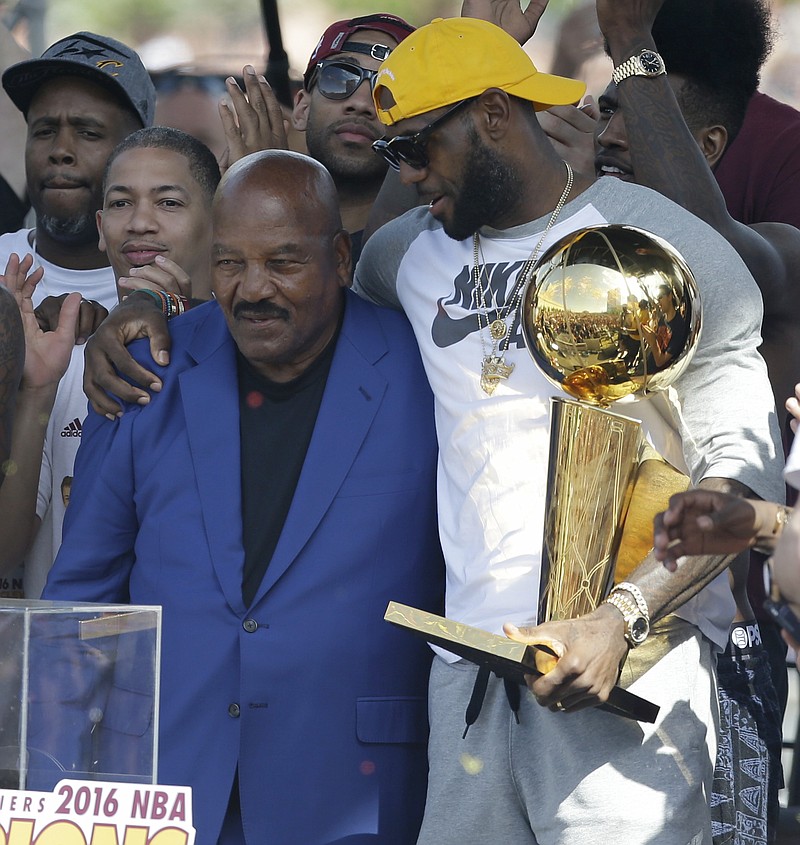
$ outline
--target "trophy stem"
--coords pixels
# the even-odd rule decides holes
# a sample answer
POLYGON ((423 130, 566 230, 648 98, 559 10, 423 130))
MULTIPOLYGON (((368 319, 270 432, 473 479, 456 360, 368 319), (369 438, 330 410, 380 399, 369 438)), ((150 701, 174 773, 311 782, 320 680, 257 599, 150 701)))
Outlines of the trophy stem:
POLYGON ((614 568, 623 528, 635 481, 643 439, 638 422, 601 409, 570 400, 553 398, 551 402, 551 432, 539 600, 538 622, 575 618, 593 611, 606 595, 613 581, 614 568))

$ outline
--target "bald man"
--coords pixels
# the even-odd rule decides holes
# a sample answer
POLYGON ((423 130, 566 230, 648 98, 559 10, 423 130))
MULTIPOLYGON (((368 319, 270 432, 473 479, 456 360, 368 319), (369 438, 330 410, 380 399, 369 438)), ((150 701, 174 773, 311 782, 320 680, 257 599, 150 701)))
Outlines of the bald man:
POLYGON ((163 389, 144 407, 132 403, 116 421, 91 412, 84 426, 62 546, 45 590, 46 598, 163 605, 159 782, 192 786, 197 845, 322 845, 328 843, 406 845, 416 839, 425 793, 427 649, 381 622, 388 599, 434 609, 441 600, 442 572, 435 508, 436 443, 431 396, 411 331, 402 316, 367 304, 349 292, 351 240, 342 227, 333 181, 321 164, 293 152, 269 151, 244 158, 227 172, 214 201, 211 274, 216 299, 173 321, 170 367, 155 366, 144 343, 131 348, 138 359, 164 378, 163 389))

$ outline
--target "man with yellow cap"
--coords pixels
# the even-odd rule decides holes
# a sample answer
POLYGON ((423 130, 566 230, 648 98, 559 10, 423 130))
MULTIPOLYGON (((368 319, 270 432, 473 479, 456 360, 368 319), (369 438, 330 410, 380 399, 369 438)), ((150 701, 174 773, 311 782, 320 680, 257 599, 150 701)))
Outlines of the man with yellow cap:
POLYGON ((440 531, 447 564, 447 616, 521 641, 550 641, 561 658, 554 669, 528 684, 533 694, 518 696, 497 678, 489 678, 482 696, 477 667, 442 652, 434 662, 431 679, 428 804, 418 845, 542 845, 621 842, 631 845, 697 845, 712 841, 707 801, 715 749, 714 649, 724 646, 733 608, 723 571, 731 556, 689 557, 670 573, 650 556, 597 610, 579 619, 536 625, 548 458, 549 398, 557 392, 535 366, 524 345, 519 319, 523 287, 539 256, 557 239, 587 226, 611 223, 636 225, 668 241, 683 255, 696 277, 703 304, 703 326, 693 359, 668 393, 627 403, 623 414, 640 419, 651 443, 698 486, 766 497, 782 494, 777 427, 763 409, 772 405, 765 367, 757 352, 762 308, 758 289, 743 263, 723 238, 677 205, 642 187, 578 174, 559 158, 538 124, 535 111, 580 100, 583 84, 539 72, 515 39, 488 22, 461 18, 435 21, 406 38, 380 66, 373 93, 378 114, 389 130, 374 146, 426 203, 383 227, 368 241, 354 278, 357 292, 379 304, 404 309, 414 329, 435 396, 440 455, 438 489, 440 531), (629 689, 661 706, 655 725, 639 723, 596 709, 607 698, 630 651, 647 639, 648 667, 629 689), (471 727, 462 740, 467 703, 471 727))

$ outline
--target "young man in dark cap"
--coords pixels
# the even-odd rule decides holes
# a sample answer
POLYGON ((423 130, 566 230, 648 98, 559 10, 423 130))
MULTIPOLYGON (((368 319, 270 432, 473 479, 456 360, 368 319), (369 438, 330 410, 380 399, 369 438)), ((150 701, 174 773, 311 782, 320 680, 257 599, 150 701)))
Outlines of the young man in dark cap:
MULTIPOLYGON (((404 20, 393 15, 378 13, 333 23, 325 30, 311 56, 303 77, 303 88, 296 93, 291 118, 294 130, 304 134, 307 153, 328 168, 337 188, 344 224, 353 239, 354 258, 358 257, 368 216, 386 175, 386 164, 373 154, 371 144, 384 133, 370 97, 371 84, 380 63, 414 28, 404 20)), ((245 88, 244 93, 232 77, 226 82, 232 108, 223 100, 220 111, 228 142, 226 158, 232 162, 254 151, 271 148, 288 149, 280 107, 265 78, 258 75, 252 66, 245 66, 243 73, 245 88)))
POLYGON ((40 58, 23 61, 9 67, 2 76, 3 88, 25 117, 28 127, 25 154, 27 192, 37 219, 36 227, 0 236, 0 271, 12 253, 34 255, 34 265, 43 267, 45 275, 35 291, 34 305, 46 297, 75 291, 111 310, 117 300, 115 280, 106 255, 99 250, 95 214, 102 206, 102 176, 109 154, 119 141, 135 130, 152 124, 156 92, 138 55, 127 46, 111 38, 82 31, 55 43, 40 58))
POLYGON ((311 56, 303 78, 305 86, 296 96, 293 120, 296 129, 304 131, 308 153, 328 169, 337 188, 345 228, 351 233, 355 260, 360 252, 362 235, 371 208, 386 175, 386 165, 372 150, 372 142, 383 136, 383 127, 376 114, 371 95, 371 84, 379 65, 414 28, 403 20, 389 14, 375 14, 337 22, 326 29, 311 56))
POLYGON ((648 230, 675 246, 695 274, 703 305, 703 327, 693 357, 667 393, 627 402, 619 412, 640 420, 651 443, 700 486, 781 496, 778 427, 760 409, 771 401, 765 366, 758 352, 761 294, 743 263, 722 236, 678 206, 643 187, 574 173, 557 154, 536 119, 536 110, 578 102, 584 86, 538 72, 514 38, 486 21, 462 18, 436 21, 412 34, 381 66, 372 92, 388 136, 375 146, 428 203, 381 228, 367 243, 356 273, 354 289, 377 303, 402 308, 413 325, 436 401, 440 456, 439 521, 448 574, 446 604, 449 618, 528 642, 550 642, 560 658, 554 669, 530 683, 517 712, 501 681, 490 678, 481 714, 463 740, 464 712, 474 695, 478 667, 443 656, 432 668, 429 799, 418 845, 477 845, 490 841, 527 845, 624 842, 628 845, 702 845, 712 840, 706 794, 713 769, 715 731, 714 645, 724 646, 733 604, 723 571, 731 557, 688 558, 673 574, 649 557, 596 610, 578 619, 536 625, 549 448, 549 398, 558 392, 533 363, 522 336, 520 306, 528 268, 558 239, 590 225, 625 224, 648 230), (623 662, 631 690, 661 706, 655 725, 636 723, 596 709, 616 682, 623 662), (643 644, 640 633, 654 624, 643 644))

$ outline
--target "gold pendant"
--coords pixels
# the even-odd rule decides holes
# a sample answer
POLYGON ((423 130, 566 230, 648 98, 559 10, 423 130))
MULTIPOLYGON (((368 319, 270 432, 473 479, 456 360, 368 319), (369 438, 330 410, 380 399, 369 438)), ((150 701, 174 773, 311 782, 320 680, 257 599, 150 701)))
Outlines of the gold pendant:
POLYGON ((498 384, 502 380, 506 380, 512 374, 515 364, 506 365, 503 357, 495 356, 487 356, 483 361, 481 371, 480 386, 487 395, 492 395, 498 384))
POLYGON ((491 323, 489 327, 492 338, 498 341, 503 339, 507 332, 507 328, 506 324, 503 320, 498 318, 491 323))

